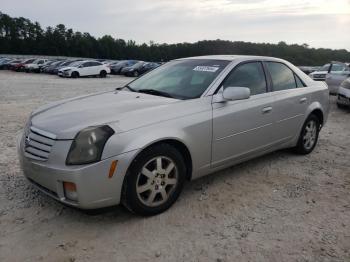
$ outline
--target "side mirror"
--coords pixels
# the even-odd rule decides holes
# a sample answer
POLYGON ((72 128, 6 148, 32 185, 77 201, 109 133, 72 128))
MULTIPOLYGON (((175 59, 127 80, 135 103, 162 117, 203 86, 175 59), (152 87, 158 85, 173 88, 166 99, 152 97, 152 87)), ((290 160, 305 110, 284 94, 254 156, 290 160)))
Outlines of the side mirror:
POLYGON ((213 102, 220 103, 228 101, 239 100, 248 99, 250 96, 250 89, 245 87, 226 87, 223 92, 216 95, 213 102))

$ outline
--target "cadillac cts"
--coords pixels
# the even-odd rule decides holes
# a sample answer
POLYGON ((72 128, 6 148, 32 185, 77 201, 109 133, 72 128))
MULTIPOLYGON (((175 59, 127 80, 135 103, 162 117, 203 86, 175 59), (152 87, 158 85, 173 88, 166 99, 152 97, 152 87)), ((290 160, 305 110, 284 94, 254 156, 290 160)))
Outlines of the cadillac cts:
POLYGON ((284 148, 294 148, 299 154, 309 154, 317 143, 319 132, 327 120, 329 101, 327 86, 322 82, 315 82, 290 63, 278 58, 222 55, 197 57, 175 60, 165 64, 149 73, 114 91, 88 95, 53 103, 42 107, 32 113, 18 142, 18 150, 23 171, 28 180, 48 195, 66 204, 84 209, 93 209, 123 203, 129 210, 142 215, 154 215, 167 209, 176 201, 186 180, 195 179, 213 172, 272 151, 284 148))

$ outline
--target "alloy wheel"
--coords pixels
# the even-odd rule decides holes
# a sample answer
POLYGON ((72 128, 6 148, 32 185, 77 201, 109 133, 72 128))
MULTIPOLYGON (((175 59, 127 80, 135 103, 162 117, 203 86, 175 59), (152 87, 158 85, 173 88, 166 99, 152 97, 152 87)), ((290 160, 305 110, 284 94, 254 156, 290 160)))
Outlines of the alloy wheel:
POLYGON ((303 138, 303 144, 305 148, 305 149, 310 150, 314 145, 316 141, 317 135, 317 125, 315 121, 314 120, 310 120, 305 127, 305 132, 303 138))
POLYGON ((146 163, 142 168, 137 178, 136 189, 137 195, 140 201, 145 205, 151 207, 155 207, 160 205, 166 202, 174 191, 178 182, 178 170, 173 160, 167 157, 163 156, 157 156, 146 163))

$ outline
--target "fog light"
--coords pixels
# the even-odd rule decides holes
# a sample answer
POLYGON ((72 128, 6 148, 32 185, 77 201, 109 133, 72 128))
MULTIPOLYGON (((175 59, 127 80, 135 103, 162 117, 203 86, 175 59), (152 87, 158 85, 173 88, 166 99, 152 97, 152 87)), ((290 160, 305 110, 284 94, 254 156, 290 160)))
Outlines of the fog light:
POLYGON ((75 184, 70 182, 63 182, 64 189, 65 193, 65 197, 70 200, 76 201, 78 200, 78 196, 75 184))

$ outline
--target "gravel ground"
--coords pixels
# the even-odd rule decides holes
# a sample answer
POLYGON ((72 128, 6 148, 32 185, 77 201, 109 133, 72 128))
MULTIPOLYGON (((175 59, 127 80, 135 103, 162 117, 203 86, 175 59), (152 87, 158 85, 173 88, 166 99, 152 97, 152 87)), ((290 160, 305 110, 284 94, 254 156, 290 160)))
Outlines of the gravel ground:
POLYGON ((319 143, 313 153, 307 156, 298 156, 286 150, 273 153, 236 166, 187 184, 179 200, 169 211, 155 217, 143 218, 132 215, 121 207, 110 208, 93 215, 64 206, 34 189, 23 177, 17 161, 15 138, 22 128, 29 113, 38 106, 51 101, 102 90, 112 90, 131 79, 122 77, 109 77, 105 79, 61 79, 55 76, 7 72, 1 71, 0 77, 0 261, 182 261, 350 261, 350 111, 338 110, 335 105, 335 98, 331 98, 331 112, 327 123, 320 135, 319 143))

